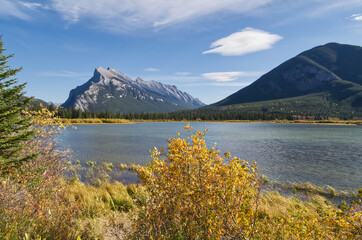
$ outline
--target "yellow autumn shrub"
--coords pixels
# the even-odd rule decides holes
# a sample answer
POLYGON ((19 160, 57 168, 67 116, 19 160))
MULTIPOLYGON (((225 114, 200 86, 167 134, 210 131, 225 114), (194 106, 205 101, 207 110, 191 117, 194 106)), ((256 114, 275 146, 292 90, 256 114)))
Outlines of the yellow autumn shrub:
MULTIPOLYGON (((135 234, 140 238, 149 239, 203 239, 208 238, 217 239, 223 236, 235 239, 247 238, 253 233, 255 222, 255 209, 259 193, 259 186, 255 164, 251 164, 238 158, 231 158, 229 153, 224 154, 225 159, 221 156, 219 151, 214 148, 208 149, 204 139, 205 132, 198 131, 186 139, 180 138, 169 139, 167 152, 155 148, 152 152, 152 160, 147 167, 139 169, 139 177, 148 190, 150 195, 147 204, 140 214, 136 224, 135 234)), ((186 130, 190 133, 190 126, 185 126, 186 130)))

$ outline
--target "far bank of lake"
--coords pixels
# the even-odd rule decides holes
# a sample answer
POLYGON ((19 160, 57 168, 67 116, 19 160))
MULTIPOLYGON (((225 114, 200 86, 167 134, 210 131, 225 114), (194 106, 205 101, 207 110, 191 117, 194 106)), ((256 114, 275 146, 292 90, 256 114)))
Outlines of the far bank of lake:
MULTIPOLYGON (((362 185, 362 126, 348 125, 285 124, 279 123, 237 123, 215 122, 193 122, 189 124, 196 130, 207 129, 206 140, 209 149, 217 142, 217 148, 222 152, 228 151, 233 155, 249 161, 256 161, 260 172, 269 178, 281 181, 305 182, 309 181, 318 185, 329 185, 338 189, 356 189, 362 185)), ((167 148, 167 139, 177 137, 177 132, 180 132, 182 137, 188 137, 183 127, 187 124, 183 122, 143 122, 131 124, 108 124, 78 125, 76 130, 68 128, 58 139, 61 146, 70 148, 73 152, 73 158, 82 162, 90 161, 101 162, 110 162, 116 165, 120 163, 130 164, 134 163, 143 165, 150 161, 149 152, 153 147, 162 148, 167 148)))
POLYGON ((61 122, 65 124, 75 125, 92 124, 129 124, 137 122, 183 122, 187 123, 192 122, 200 122, 223 123, 279 123, 302 124, 314 124, 335 125, 362 125, 362 120, 288 120, 284 119, 280 120, 235 120, 213 121, 186 121, 188 120, 180 121, 176 121, 168 119, 160 120, 141 120, 143 119, 132 120, 112 118, 77 118, 73 119, 60 119, 61 122))

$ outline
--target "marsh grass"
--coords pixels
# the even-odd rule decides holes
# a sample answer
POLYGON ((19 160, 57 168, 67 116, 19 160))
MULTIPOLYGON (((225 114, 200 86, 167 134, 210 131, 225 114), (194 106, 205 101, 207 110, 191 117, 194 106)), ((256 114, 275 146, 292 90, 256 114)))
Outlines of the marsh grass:
POLYGON ((61 123, 69 125, 72 125, 77 124, 75 125, 82 124, 128 124, 132 123, 132 122, 126 119, 116 119, 98 118, 86 118, 82 119, 60 119, 61 123))
POLYGON ((265 190, 277 190, 279 193, 288 195, 293 194, 297 194, 308 195, 315 194, 323 196, 329 199, 345 199, 354 200, 358 199, 358 190, 339 190, 327 185, 322 186, 314 184, 310 182, 279 182, 274 180, 272 181, 268 181, 265 185, 265 190))
POLYGON ((79 236, 83 239, 92 239, 96 238, 101 239, 121 239, 116 236, 122 236, 121 240, 132 232, 131 223, 137 211, 145 205, 148 194, 142 185, 130 185, 126 186, 119 182, 107 183, 101 184, 96 186, 85 183, 78 180, 74 180, 68 184, 65 191, 67 195, 68 200, 79 203, 82 207, 81 213, 77 219, 77 225, 74 229, 74 235, 79 236))

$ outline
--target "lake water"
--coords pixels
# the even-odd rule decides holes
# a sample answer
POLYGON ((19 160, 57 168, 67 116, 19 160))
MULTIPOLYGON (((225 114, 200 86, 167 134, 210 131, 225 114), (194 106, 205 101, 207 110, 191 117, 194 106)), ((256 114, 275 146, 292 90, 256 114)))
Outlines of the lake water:
MULTIPOLYGON (((205 140, 209 149, 217 142, 217 148, 222 152, 229 151, 232 156, 236 156, 248 161, 256 161, 259 171, 270 179, 281 181, 310 182, 320 185, 329 185, 338 189, 356 189, 362 186, 362 126, 290 124, 262 123, 190 123, 194 130, 200 130, 207 129, 205 140)), ((73 159, 81 161, 110 162, 116 165, 120 163, 134 163, 143 165, 150 161, 150 151, 153 147, 162 148, 167 148, 167 139, 177 137, 177 132, 186 137, 186 132, 183 128, 187 123, 145 123, 98 125, 77 125, 77 131, 69 128, 58 137, 58 141, 61 146, 69 148, 73 151, 73 159)))

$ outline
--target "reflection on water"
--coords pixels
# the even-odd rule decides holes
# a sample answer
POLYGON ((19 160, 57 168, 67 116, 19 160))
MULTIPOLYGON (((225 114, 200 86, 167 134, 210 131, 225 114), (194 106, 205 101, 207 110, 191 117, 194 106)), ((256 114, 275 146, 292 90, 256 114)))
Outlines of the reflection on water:
MULTIPOLYGON (((207 129, 206 141, 209 148, 216 143, 219 150, 223 152, 228 151, 233 155, 249 161, 256 161, 260 172, 269 178, 281 181, 299 181, 304 182, 309 181, 316 184, 327 184, 335 188, 350 189, 355 189, 362 186, 362 126, 312 125, 257 123, 191 123, 195 130, 207 129)), ((186 123, 135 123, 137 124, 87 125, 79 125, 77 130, 67 130, 58 139, 61 146, 70 148, 74 154, 74 158, 83 162, 88 161, 120 163, 131 163, 144 164, 150 161, 150 150, 155 146, 159 148, 166 148, 168 138, 177 137, 176 132, 180 132, 182 136, 188 136, 182 127, 186 123)))

